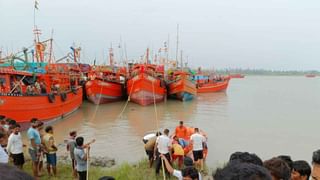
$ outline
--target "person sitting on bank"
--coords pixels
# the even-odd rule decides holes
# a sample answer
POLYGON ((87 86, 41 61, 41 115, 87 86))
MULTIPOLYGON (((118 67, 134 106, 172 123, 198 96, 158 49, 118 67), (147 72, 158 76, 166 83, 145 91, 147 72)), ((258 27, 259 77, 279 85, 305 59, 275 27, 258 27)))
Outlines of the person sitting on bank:
POLYGON ((43 138, 45 146, 46 151, 47 163, 47 167, 48 175, 51 176, 52 176, 51 170, 52 168, 53 175, 56 176, 57 174, 57 170, 56 166, 57 162, 57 158, 56 153, 58 149, 55 144, 53 133, 53 129, 52 126, 47 126, 45 129, 46 134, 45 134, 43 138))
MULTIPOLYGON (((168 128, 163 131, 164 133, 164 134, 156 138, 156 144, 154 148, 154 159, 156 159, 156 165, 155 169, 156 175, 159 175, 160 168, 162 163, 161 161, 162 161, 160 157, 161 154, 164 155, 170 162, 171 158, 170 152, 171 150, 171 141, 169 137, 168 138, 169 132, 168 128)), ((168 173, 167 170, 166 173, 168 173)))
POLYGON ((151 168, 153 164, 154 158, 154 148, 156 143, 157 137, 161 135, 161 132, 157 132, 156 134, 157 135, 149 139, 146 143, 144 147, 145 147, 145 150, 148 157, 149 163, 149 167, 151 168))
POLYGON ((164 163, 167 171, 174 176, 178 178, 178 180, 201 180, 201 177, 198 171, 195 167, 191 166, 187 166, 183 169, 181 171, 179 170, 173 169, 173 168, 167 159, 165 155, 161 154, 160 156, 163 161, 164 159, 164 163))

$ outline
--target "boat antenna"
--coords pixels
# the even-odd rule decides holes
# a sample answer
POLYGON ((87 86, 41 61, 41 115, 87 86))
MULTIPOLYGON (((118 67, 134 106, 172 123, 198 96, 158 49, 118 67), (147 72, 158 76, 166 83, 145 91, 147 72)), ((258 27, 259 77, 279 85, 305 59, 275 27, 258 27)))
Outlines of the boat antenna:
POLYGON ((147 48, 146 55, 146 64, 149 64, 149 48, 147 48))
POLYGON ((181 49, 180 54, 180 65, 182 71, 183 69, 183 51, 181 49))
POLYGON ((33 18, 34 22, 34 29, 36 29, 36 10, 40 10, 38 8, 39 2, 40 1, 36 0, 34 2, 34 18, 33 16, 34 20, 33 18))
POLYGON ((50 45, 49 58, 49 62, 48 60, 49 64, 52 63, 52 50, 53 36, 54 31, 53 28, 51 32, 50 45))
POLYGON ((125 59, 125 65, 127 68, 128 70, 128 59, 127 54, 126 43, 124 43, 124 47, 125 59))
POLYGON ((166 59, 167 59, 165 64, 167 64, 169 61, 169 44, 170 40, 170 36, 168 33, 168 38, 165 49, 166 51, 166 55, 167 55, 166 59))
POLYGON ((179 50, 178 52, 179 46, 179 24, 177 24, 177 36, 176 49, 176 61, 178 64, 178 54, 179 50))
POLYGON ((111 42, 111 46, 109 50, 109 62, 112 69, 113 72, 114 66, 114 56, 113 51, 112 44, 111 42))

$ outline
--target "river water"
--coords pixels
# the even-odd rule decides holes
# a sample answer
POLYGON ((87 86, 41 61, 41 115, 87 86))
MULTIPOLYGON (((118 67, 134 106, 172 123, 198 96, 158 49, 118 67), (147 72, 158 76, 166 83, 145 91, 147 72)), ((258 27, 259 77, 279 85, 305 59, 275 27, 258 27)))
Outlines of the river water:
POLYGON ((146 132, 155 130, 158 126, 161 129, 167 128, 173 131, 180 120, 184 121, 186 125, 198 127, 208 134, 209 155, 207 161, 207 165, 213 168, 220 166, 228 160, 230 154, 236 151, 245 151, 254 152, 264 160, 282 154, 291 155, 294 160, 303 159, 310 162, 313 151, 320 147, 319 139, 320 111, 320 78, 261 76, 249 76, 242 79, 232 79, 227 92, 219 93, 199 94, 193 101, 183 102, 171 100, 156 105, 157 119, 154 106, 143 107, 133 103, 129 103, 120 117, 119 116, 127 101, 101 105, 95 105, 85 101, 80 109, 69 117, 54 124, 56 138, 61 144, 71 129, 77 130, 79 135, 83 136, 88 140, 93 138, 97 140, 92 146, 92 155, 99 155, 112 157, 116 159, 116 163, 127 162, 135 162, 145 157, 142 138, 146 132))

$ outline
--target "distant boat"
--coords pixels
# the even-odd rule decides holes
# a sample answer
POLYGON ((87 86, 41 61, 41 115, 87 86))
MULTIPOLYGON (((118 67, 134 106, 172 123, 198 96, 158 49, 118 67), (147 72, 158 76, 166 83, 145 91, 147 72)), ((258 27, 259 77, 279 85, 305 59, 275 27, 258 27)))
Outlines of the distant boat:
POLYGON ((306 74, 305 77, 309 78, 313 78, 317 76, 314 74, 306 74))
POLYGON ((187 72, 182 71, 180 70, 176 70, 169 75, 167 83, 168 89, 168 95, 179 100, 184 101, 192 100, 197 93, 197 90, 195 82, 192 80, 191 76, 192 75, 187 72))
POLYGON ((244 78, 246 76, 242 74, 230 74, 230 76, 229 74, 230 78, 244 78))
POLYGON ((230 79, 230 76, 219 76, 212 78, 209 77, 211 76, 201 75, 197 74, 195 77, 197 84, 197 93, 206 93, 215 92, 226 91, 226 90, 228 87, 230 79))
POLYGON ((129 96, 130 100, 134 102, 143 106, 149 105, 154 103, 154 101, 157 103, 163 101, 166 97, 166 88, 165 83, 163 79, 164 74, 164 70, 163 66, 159 66, 152 64, 135 64, 130 70, 130 74, 127 83, 127 95, 129 96))

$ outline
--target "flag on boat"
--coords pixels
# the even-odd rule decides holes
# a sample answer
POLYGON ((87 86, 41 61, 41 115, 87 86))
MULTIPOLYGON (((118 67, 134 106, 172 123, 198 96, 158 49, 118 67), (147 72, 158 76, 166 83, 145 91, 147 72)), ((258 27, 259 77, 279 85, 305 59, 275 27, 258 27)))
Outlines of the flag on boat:
POLYGON ((39 1, 37 0, 35 0, 34 8, 38 10, 39 8, 38 9, 39 1))

